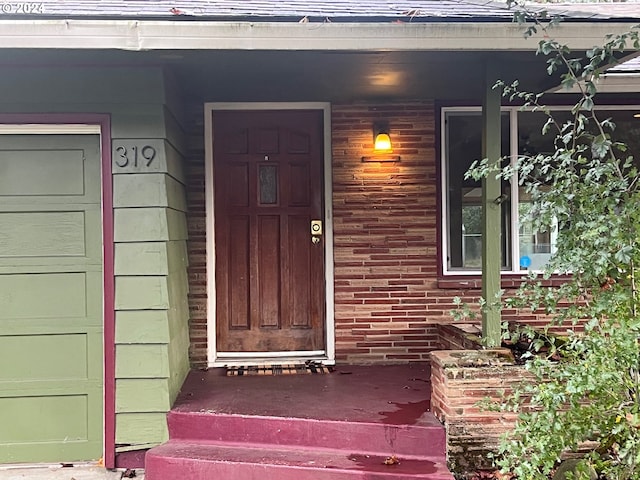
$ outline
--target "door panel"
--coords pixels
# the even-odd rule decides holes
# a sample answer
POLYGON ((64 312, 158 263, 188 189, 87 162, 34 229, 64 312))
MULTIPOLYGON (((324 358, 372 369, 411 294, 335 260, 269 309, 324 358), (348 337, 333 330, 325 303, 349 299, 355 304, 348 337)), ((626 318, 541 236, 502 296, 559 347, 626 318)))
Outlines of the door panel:
POLYGON ((250 255, 249 250, 250 246, 249 237, 249 216, 231 218, 229 224, 229 235, 234 241, 229 243, 227 252, 229 284, 233 285, 233 288, 229 290, 229 296, 224 299, 228 301, 228 317, 231 329, 236 329, 249 328, 249 305, 246 301, 245 294, 249 289, 250 273, 249 261, 250 255))
POLYGON ((0 463, 76 461, 98 459, 103 455, 103 391, 102 254, 100 190, 100 151, 98 135, 25 135, 0 135, 0 426, 0 463))
POLYGON ((324 242, 312 243, 310 228, 311 220, 323 220, 323 111, 226 111, 213 113, 216 256, 217 352, 259 352, 308 351, 324 349, 324 242))
POLYGON ((280 250, 273 245, 280 245, 280 217, 273 215, 265 215, 258 218, 258 239, 257 243, 258 251, 257 257, 258 265, 257 272, 259 295, 260 299, 258 317, 260 321, 260 328, 278 328, 280 324, 281 313, 280 304, 280 289, 281 265, 280 250))

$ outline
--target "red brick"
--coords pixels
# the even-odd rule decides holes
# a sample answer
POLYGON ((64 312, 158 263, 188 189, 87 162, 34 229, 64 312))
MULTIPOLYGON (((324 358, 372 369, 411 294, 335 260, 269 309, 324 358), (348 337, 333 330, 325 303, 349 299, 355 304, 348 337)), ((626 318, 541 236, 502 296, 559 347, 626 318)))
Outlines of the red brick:
MULTIPOLYGON (((390 342, 396 331, 413 331, 417 334, 437 335, 436 324, 451 324, 452 297, 461 296, 470 303, 477 299, 481 282, 479 277, 440 278, 438 229, 440 224, 437 206, 438 162, 436 127, 437 112, 431 100, 388 104, 336 104, 332 106, 332 144, 333 198, 325 200, 333 205, 334 256, 335 262, 335 309, 336 335, 346 334, 336 346, 337 360, 341 362, 364 362, 371 363, 415 359, 419 352, 437 347, 439 340, 423 339, 424 346, 394 345, 388 353, 373 345, 363 351, 355 347, 365 331, 376 330, 376 342, 390 342), (379 119, 388 123, 395 154, 402 156, 399 163, 387 164, 363 163, 360 158, 372 149, 372 123, 379 119), (384 324, 388 329, 373 328, 384 324), (385 303, 392 308, 380 309, 385 303), (393 328, 393 324, 401 324, 401 328, 393 328)), ((192 120, 187 130, 193 140, 185 162, 188 205, 189 303, 192 346, 191 363, 200 367, 206 363, 206 347, 207 296, 204 153, 202 143, 202 106, 193 107, 192 120)), ((534 325, 545 323, 541 312, 526 313, 526 318, 511 310, 504 313, 507 319, 524 319, 534 325)), ((518 286, 519 277, 503 281, 505 287, 518 286)))

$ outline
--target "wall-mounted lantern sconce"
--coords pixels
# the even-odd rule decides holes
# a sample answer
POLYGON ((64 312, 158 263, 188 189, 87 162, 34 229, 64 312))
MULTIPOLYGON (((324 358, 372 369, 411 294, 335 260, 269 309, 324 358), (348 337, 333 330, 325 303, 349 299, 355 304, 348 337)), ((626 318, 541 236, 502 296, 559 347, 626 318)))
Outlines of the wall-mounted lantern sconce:
POLYGON ((374 155, 370 156, 362 156, 362 162, 400 162, 400 156, 396 155, 390 155, 393 151, 387 123, 376 123, 373 127, 374 149, 374 155))
POLYGON ((375 135, 374 146, 374 151, 379 152, 383 152, 381 151, 387 152, 392 150, 391 145, 391 141, 390 137, 388 133, 379 133, 375 135))

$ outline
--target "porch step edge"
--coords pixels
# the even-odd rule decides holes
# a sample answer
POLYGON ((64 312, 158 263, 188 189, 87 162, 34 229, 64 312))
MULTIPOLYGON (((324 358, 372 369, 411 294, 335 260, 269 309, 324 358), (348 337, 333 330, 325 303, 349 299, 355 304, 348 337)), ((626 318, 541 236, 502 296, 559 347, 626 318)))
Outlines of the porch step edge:
MULTIPOLYGON (((270 450, 294 453, 301 451, 310 451, 332 455, 348 452, 376 457, 401 456, 396 451, 390 450, 383 452, 374 452, 364 451, 358 448, 347 449, 343 448, 313 447, 297 445, 276 445, 265 443, 235 442, 225 441, 186 440, 184 439, 170 439, 170 440, 158 446, 152 448, 151 450, 166 446, 191 446, 196 445, 205 448, 216 448, 270 450)), ((435 463, 446 461, 446 455, 421 455, 401 454, 402 458, 409 460, 422 460, 431 461, 435 463)))
POLYGON ((430 413, 426 413, 420 423, 409 425, 322 420, 301 418, 268 417, 225 414, 217 414, 213 412, 182 412, 173 410, 168 415, 170 439, 197 442, 220 442, 240 444, 266 444, 278 447, 293 446, 298 447, 340 449, 351 449, 355 447, 360 451, 380 455, 386 454, 390 451, 403 455, 420 457, 431 456, 436 457, 445 455, 446 447, 446 436, 444 426, 430 413))
POLYGON ((223 478, 231 480, 322 480, 363 479, 375 477, 384 480, 418 479, 427 480, 450 480, 454 478, 447 468, 444 456, 440 457, 409 458, 401 456, 396 457, 399 463, 389 465, 384 462, 392 463, 391 457, 374 455, 348 450, 337 450, 298 448, 281 448, 268 445, 259 447, 254 445, 236 446, 171 440, 166 443, 149 451, 146 458, 145 473, 146 480, 208 480, 212 478, 223 478))

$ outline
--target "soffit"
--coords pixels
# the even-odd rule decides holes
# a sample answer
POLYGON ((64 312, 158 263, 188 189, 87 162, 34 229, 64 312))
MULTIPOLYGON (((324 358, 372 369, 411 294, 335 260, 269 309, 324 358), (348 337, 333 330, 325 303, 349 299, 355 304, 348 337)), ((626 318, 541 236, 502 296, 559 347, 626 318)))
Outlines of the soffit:
POLYGON ((45 78, 47 69, 103 68, 108 67, 163 68, 176 78, 184 96, 198 102, 259 101, 326 101, 330 102, 399 100, 406 99, 431 99, 480 103, 484 90, 484 62, 491 61, 499 66, 499 77, 509 82, 517 78, 533 88, 549 88, 555 83, 545 73, 544 58, 535 56, 533 52, 410 52, 274 51, 178 51, 56 50, 0 49, 0 68, 19 68, 26 69, 45 78), (545 82, 534 86, 534 82, 545 82))

